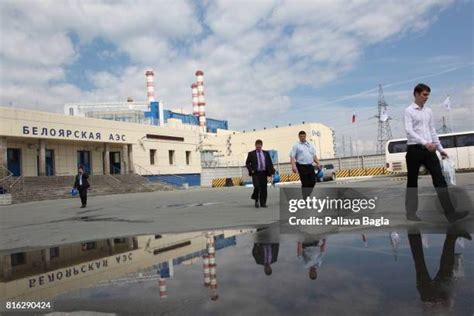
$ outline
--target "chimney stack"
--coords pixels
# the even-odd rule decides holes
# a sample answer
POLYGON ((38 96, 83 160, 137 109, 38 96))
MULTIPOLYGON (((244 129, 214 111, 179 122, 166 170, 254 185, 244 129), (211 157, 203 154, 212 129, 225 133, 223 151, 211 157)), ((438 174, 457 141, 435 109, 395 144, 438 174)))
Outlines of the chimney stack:
POLYGON ((206 127, 205 104, 206 105, 204 97, 204 90, 203 75, 204 75, 203 71, 199 70, 195 73, 197 79, 197 83, 196 81, 197 87, 198 104, 199 116, 199 125, 203 128, 205 129, 206 127))
POLYGON ((155 100, 154 81, 154 74, 153 70, 147 70, 146 72, 146 76, 147 94, 148 102, 154 102, 155 100))
POLYGON ((198 94, 198 87, 196 83, 194 83, 191 85, 192 93, 192 99, 193 111, 193 115, 199 117, 199 113, 198 94))
POLYGON ((159 294, 161 299, 167 298, 167 290, 166 279, 160 277, 159 280, 159 294))

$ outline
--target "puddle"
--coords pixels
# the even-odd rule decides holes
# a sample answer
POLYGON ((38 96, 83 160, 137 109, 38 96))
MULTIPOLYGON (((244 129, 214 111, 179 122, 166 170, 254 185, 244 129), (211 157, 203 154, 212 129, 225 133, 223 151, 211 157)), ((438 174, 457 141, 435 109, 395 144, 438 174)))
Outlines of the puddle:
MULTIPOLYGON (((281 315, 294 314, 308 314, 309 310, 326 315, 389 315, 433 313, 472 315, 474 308, 472 301, 473 293, 474 242, 452 235, 438 234, 408 235, 405 231, 361 234, 336 234, 317 239, 304 235, 280 235, 277 226, 254 229, 232 229, 174 234, 160 234, 110 238, 31 250, 27 252, 3 252, 1 284, 6 290, 6 299, 17 301, 51 300, 55 311, 67 312, 84 311, 124 314, 191 314, 195 315, 224 314, 252 315, 261 314, 281 315)), ((81 217, 83 221, 118 220, 111 218, 81 217)))

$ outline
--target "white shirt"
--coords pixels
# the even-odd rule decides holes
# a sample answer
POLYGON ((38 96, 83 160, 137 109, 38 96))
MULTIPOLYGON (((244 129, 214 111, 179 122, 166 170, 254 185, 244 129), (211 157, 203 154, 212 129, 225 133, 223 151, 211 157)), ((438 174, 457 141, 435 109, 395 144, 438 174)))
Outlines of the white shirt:
POLYGON ((413 103, 405 109, 404 121, 405 123, 405 128, 407 136, 407 145, 411 145, 416 144, 425 145, 429 143, 435 144, 439 152, 445 151, 442 146, 437 135, 434 125, 433 114, 431 109, 425 106, 421 107, 416 104, 417 103, 413 103))
POLYGON ((303 264, 305 268, 315 267, 317 268, 321 267, 324 254, 325 253, 321 251, 319 246, 308 246, 310 247, 305 247, 301 256, 298 256, 298 260, 303 264))
POLYGON ((305 143, 298 142, 294 144, 290 152, 290 156, 294 158, 298 164, 303 164, 308 165, 313 163, 315 154, 316 154, 316 150, 312 144, 306 141, 305 143))

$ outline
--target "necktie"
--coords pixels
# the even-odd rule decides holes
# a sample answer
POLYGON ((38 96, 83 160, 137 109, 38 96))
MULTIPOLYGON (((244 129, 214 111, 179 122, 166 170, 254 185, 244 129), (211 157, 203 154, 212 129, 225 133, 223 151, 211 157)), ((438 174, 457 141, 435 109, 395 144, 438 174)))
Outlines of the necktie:
POLYGON ((265 245, 264 248, 265 263, 268 264, 270 264, 272 259, 271 252, 271 246, 269 245, 265 245))
POLYGON ((258 162, 258 170, 264 170, 264 165, 262 157, 262 152, 260 151, 257 152, 258 162))

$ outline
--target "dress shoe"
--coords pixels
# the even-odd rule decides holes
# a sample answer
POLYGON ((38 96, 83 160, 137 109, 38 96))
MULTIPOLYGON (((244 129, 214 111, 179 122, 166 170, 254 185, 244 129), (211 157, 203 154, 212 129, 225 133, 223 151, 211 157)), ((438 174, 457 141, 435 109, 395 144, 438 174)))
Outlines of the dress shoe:
POLYGON ((87 206, 83 205, 79 208, 85 208, 87 206))
POLYGON ((464 211, 460 212, 456 212, 450 215, 448 215, 446 216, 449 222, 452 223, 456 222, 456 221, 466 217, 469 213, 468 211, 464 211))
POLYGON ((259 204, 258 201, 255 201, 255 208, 259 208, 259 204))
POLYGON ((447 235, 449 236, 453 236, 456 238, 463 238, 467 240, 472 240, 472 238, 470 234, 462 228, 456 227, 456 225, 454 225, 448 228, 447 235))
POLYGON ((457 236, 459 238, 463 238, 467 240, 472 240, 472 239, 471 235, 465 232, 466 233, 458 233, 457 236))
POLYGON ((406 217, 407 220, 410 221, 422 221, 421 217, 420 219, 416 214, 407 214, 406 217))

